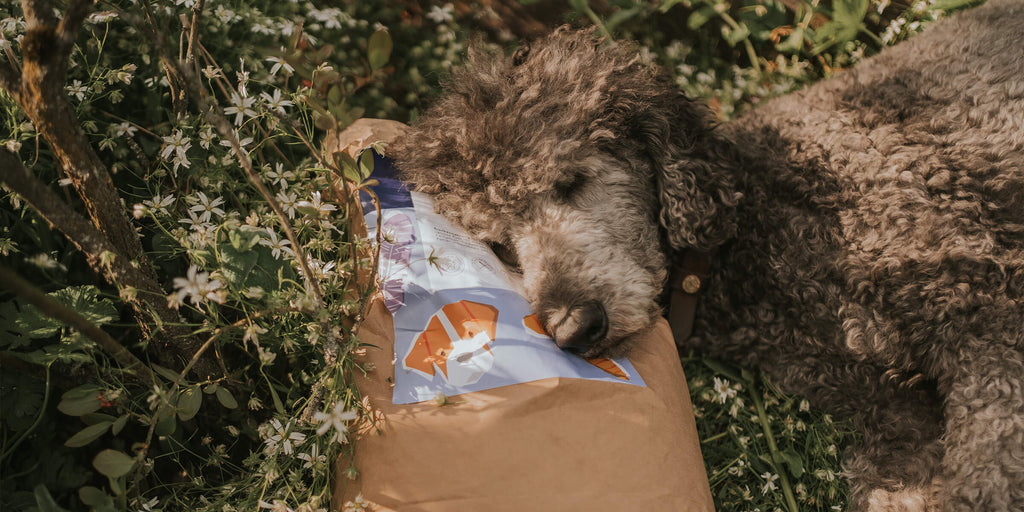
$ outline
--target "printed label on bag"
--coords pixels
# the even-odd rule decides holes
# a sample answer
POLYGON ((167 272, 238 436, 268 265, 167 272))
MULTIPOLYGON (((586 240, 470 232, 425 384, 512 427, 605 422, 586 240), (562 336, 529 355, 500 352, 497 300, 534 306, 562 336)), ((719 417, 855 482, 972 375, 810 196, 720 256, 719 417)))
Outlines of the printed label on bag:
MULTIPOLYGON (((580 378, 640 385, 644 382, 627 359, 583 358, 560 350, 546 333, 527 303, 516 291, 511 274, 489 248, 475 240, 434 212, 430 197, 409 191, 397 180, 391 162, 375 154, 373 176, 380 184, 374 188, 381 205, 381 235, 379 283, 385 305, 394 316, 395 340, 395 370, 393 402, 400 405, 433 399, 440 394, 447 396, 554 377, 580 378)), ((376 209, 364 195, 363 208, 370 237, 375 236, 378 222, 376 209)))

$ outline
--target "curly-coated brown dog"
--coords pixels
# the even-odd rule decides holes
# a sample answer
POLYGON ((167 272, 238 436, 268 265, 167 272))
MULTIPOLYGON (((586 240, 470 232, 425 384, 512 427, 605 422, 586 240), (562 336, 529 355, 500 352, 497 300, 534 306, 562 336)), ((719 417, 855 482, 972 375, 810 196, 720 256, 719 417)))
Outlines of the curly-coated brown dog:
POLYGON ((476 51, 450 81, 449 92, 393 150, 407 179, 436 198, 438 209, 522 268, 524 292, 558 345, 588 355, 621 352, 663 312, 659 302, 670 262, 689 249, 715 253, 689 344, 710 354, 760 368, 783 390, 808 396, 816 405, 854 419, 865 435, 862 444, 848 455, 846 466, 856 510, 1024 511, 1024 3, 1002 0, 935 23, 926 32, 818 85, 770 102, 727 125, 715 126, 706 107, 688 99, 638 58, 634 46, 603 44, 590 33, 560 30, 507 58, 476 51))

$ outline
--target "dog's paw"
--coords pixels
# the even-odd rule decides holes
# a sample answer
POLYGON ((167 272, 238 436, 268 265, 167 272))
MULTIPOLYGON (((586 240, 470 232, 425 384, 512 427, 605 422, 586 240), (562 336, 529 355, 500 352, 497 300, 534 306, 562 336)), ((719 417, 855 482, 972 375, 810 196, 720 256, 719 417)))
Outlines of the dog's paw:
POLYGON ((941 508, 933 491, 927 488, 906 488, 893 491, 882 489, 875 489, 868 497, 867 512, 939 512, 941 508))

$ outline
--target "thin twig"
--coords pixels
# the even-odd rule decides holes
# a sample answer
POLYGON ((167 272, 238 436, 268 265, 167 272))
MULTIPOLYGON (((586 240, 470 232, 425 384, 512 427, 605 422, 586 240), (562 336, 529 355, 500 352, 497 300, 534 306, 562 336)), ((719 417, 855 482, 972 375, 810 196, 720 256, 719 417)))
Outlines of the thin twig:
MULTIPOLYGON (((139 290, 136 298, 127 301, 135 310, 141 329, 150 329, 146 319, 153 311, 161 323, 170 324, 178 319, 177 313, 169 309, 163 299, 166 294, 155 279, 122 256, 102 232, 62 200, 48 187, 37 178, 11 153, 0 149, 0 183, 5 184, 25 199, 52 228, 63 233, 70 242, 84 254, 90 267, 112 284, 122 287, 131 287, 139 290)), ((188 354, 198 342, 180 330, 168 325, 165 336, 168 347, 177 355, 188 354)), ((201 373, 210 374, 212 366, 205 363, 198 369, 201 373)), ((164 348, 158 344, 158 351, 164 348)))
POLYGON ((152 385, 156 380, 150 368, 104 331, 77 312, 59 303, 3 265, 0 265, 0 285, 13 292, 28 303, 36 307, 45 315, 65 323, 96 343, 109 355, 120 364, 123 370, 130 373, 138 372, 137 377, 143 384, 152 385))

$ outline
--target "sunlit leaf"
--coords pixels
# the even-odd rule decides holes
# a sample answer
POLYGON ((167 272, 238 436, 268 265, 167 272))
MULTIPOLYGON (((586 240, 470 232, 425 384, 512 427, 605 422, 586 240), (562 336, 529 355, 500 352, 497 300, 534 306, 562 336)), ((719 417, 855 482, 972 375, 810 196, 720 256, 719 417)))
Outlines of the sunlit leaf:
POLYGON ((106 449, 97 454, 92 463, 94 468, 102 474, 110 478, 117 478, 125 475, 135 466, 135 459, 120 451, 110 449, 106 449))
POLYGON ((392 41, 390 35, 386 29, 380 29, 373 33, 368 40, 368 59, 371 69, 375 71, 383 67, 389 59, 392 51, 392 41))

